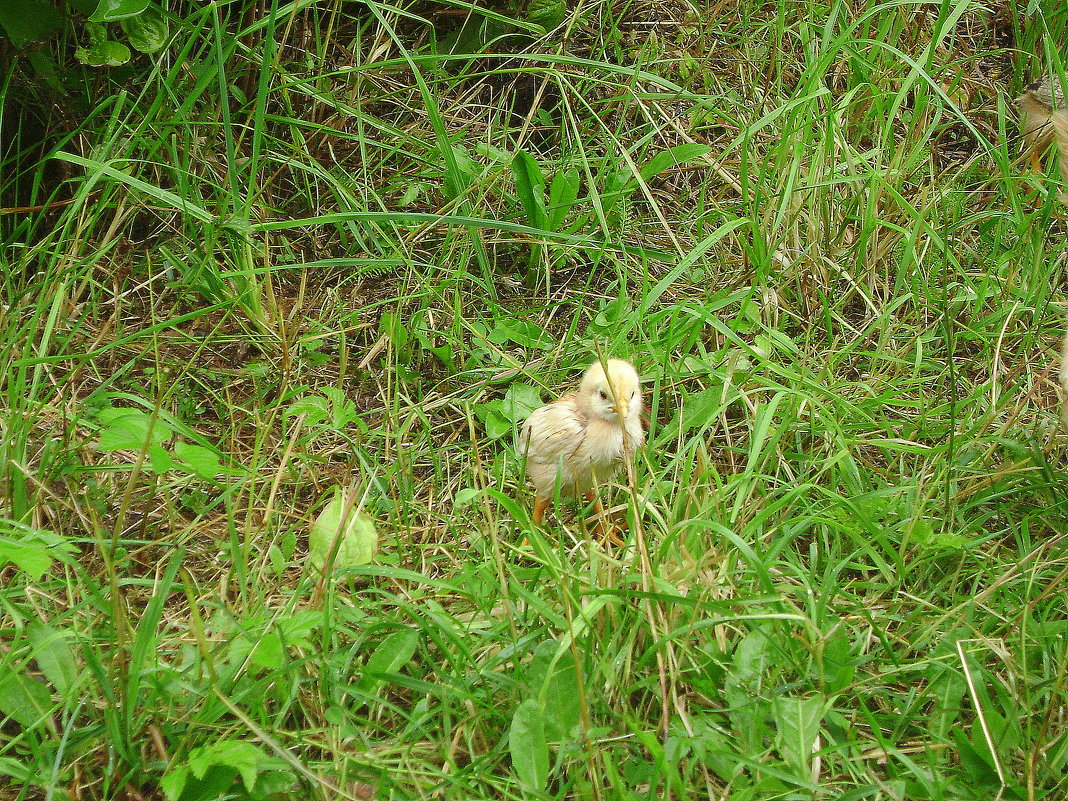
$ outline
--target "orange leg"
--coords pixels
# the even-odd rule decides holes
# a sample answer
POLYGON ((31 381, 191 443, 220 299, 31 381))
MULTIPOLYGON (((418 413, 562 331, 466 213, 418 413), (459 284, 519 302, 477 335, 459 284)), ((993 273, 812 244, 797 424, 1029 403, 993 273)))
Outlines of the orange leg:
POLYGON ((532 519, 535 525, 540 525, 544 515, 544 513, 550 502, 551 498, 545 497, 537 496, 535 500, 532 519))
POLYGON ((598 519, 598 523, 602 536, 618 547, 625 544, 606 515, 602 502, 595 492, 590 491, 584 494, 585 500, 593 504, 594 513, 598 519))

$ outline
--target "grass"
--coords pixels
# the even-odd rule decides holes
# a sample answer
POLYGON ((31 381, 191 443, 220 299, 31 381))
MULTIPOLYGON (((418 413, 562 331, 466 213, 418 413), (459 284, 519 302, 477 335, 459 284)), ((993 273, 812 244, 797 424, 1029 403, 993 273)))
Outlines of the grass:
MULTIPOLYGON (((1057 56, 1067 15, 1051 2, 1025 18, 1015 4, 842 2, 578 5, 547 35, 467 6, 298 3, 176 6, 169 17, 176 36, 162 52, 110 72, 71 67, 67 82, 87 99, 83 115, 46 120, 45 152, 8 150, 0 173, 3 238, 0 374, 0 799, 520 798, 943 801, 1064 798, 1068 758, 1064 435, 1056 425, 1055 344, 1063 329, 1064 216, 1055 179, 1031 173, 1019 155, 1011 98, 1057 56), (629 476, 607 494, 630 525, 629 546, 614 550, 588 534, 573 509, 534 529, 513 438, 526 406, 568 386, 597 351, 632 359, 645 379, 652 431, 629 476), (355 489, 382 537, 377 560, 322 582, 305 564, 308 528, 337 486, 355 489)), ((18 70, 4 84, 5 127, 21 104, 51 108, 18 70)))

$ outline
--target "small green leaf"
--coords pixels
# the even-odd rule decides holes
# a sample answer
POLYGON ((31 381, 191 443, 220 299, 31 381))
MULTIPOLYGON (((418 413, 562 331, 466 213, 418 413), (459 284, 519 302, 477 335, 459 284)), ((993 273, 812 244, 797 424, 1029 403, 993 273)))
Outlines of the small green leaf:
POLYGON ((343 390, 337 387, 326 386, 320 390, 330 401, 331 413, 331 426, 335 431, 340 431, 359 417, 359 412, 356 406, 347 396, 343 390))
POLYGON ((0 537, 0 566, 10 561, 32 578, 38 580, 50 569, 53 560, 45 544, 16 542, 0 537))
POLYGON ((140 15, 122 18, 120 25, 126 34, 128 42, 133 49, 143 53, 153 53, 159 50, 166 42, 169 36, 169 26, 166 19, 158 8, 150 6, 140 15))
POLYGON ((7 716, 24 728, 29 729, 41 723, 52 709, 51 694, 44 684, 15 669, 9 664, 0 665, 0 714, 7 716))
POLYGON ((459 509, 469 505, 482 494, 482 490, 470 487, 459 489, 455 494, 454 499, 454 508, 459 509))
POLYGON ((556 346, 556 340, 535 323, 526 320, 516 319, 500 320, 489 332, 487 338, 495 344, 506 344, 510 342, 526 348, 549 349, 556 346))
POLYGON ((549 224, 545 209, 545 182, 536 160, 526 151, 518 150, 510 164, 515 178, 517 193, 527 218, 528 225, 543 230, 549 230, 549 224))
POLYGON ((168 801, 177 801, 182 794, 190 774, 190 770, 187 764, 177 764, 172 762, 170 768, 160 781, 160 786, 164 793, 168 801))
POLYGON ((246 791, 251 792, 254 788, 256 775, 265 763, 270 764, 269 756, 260 748, 250 743, 234 740, 224 740, 193 749, 190 753, 188 764, 194 776, 202 780, 211 768, 220 766, 232 768, 240 774, 246 791))
POLYGON ((554 175, 549 192, 549 203, 547 211, 550 231, 560 231, 563 220, 574 205, 577 198, 580 185, 580 177, 577 169, 562 170, 554 175))
POLYGON ((514 712, 509 731, 509 749, 513 767, 521 789, 526 793, 534 794, 543 792, 548 781, 549 763, 548 745, 545 736, 545 726, 543 712, 535 699, 528 699, 520 704, 514 712))
POLYGON ((175 468, 177 464, 169 452, 159 445, 152 445, 147 449, 146 454, 148 461, 148 466, 153 473, 160 474, 165 473, 175 468))
POLYGON ((565 19, 567 12, 567 5, 565 0, 530 0, 527 9, 527 21, 540 25, 548 31, 558 26, 565 19))
POLYGON ((283 413, 283 417, 287 420, 302 414, 306 415, 305 422, 308 426, 319 424, 331 418, 332 414, 327 399, 317 395, 310 395, 298 399, 288 406, 283 413))
POLYGON ((207 448, 182 442, 177 442, 174 447, 174 455, 183 463, 179 466, 185 467, 195 475, 206 480, 215 480, 216 476, 228 472, 221 464, 218 454, 207 448))
POLYGON ((507 391, 503 400, 501 410, 504 416, 510 423, 515 424, 524 420, 536 409, 542 405, 539 391, 531 385, 517 381, 511 385, 507 391))
POLYGON ((394 348, 401 349, 407 345, 411 339, 411 335, 398 316, 389 312, 384 312, 381 316, 379 324, 379 328, 382 334, 388 337, 394 348))
POLYGON ((713 387, 692 393, 684 394, 682 409, 682 425, 686 430, 701 429, 711 424, 724 409, 722 388, 713 387))
POLYGON ((68 640, 66 632, 51 627, 42 623, 34 623, 29 627, 28 638, 32 649, 31 653, 45 677, 60 694, 66 696, 75 685, 78 674, 77 660, 68 640))
POLYGON ((410 662, 418 646, 420 636, 418 630, 406 628, 393 633, 384 639, 367 660, 363 678, 359 683, 360 689, 369 694, 374 693, 383 682, 382 675, 396 673, 404 666, 410 662))
POLYGON ((639 171, 643 180, 647 181, 668 169, 679 166, 702 156, 711 151, 711 147, 702 144, 692 143, 681 143, 657 154, 639 171))
POLYGON ((770 660, 770 628, 758 627, 746 635, 735 648, 732 669, 728 671, 724 687, 724 696, 728 706, 728 714, 734 728, 746 746, 754 750, 763 742, 765 734, 768 702, 762 698, 764 674, 770 660))
POLYGON ((10 561, 34 579, 38 579, 48 571, 55 558, 64 558, 69 554, 77 553, 77 548, 69 543, 65 538, 47 530, 24 527, 4 520, 3 530, 8 536, 0 534, 0 567, 10 561))
POLYGON ((149 0, 99 0, 97 8, 89 18, 90 21, 98 23, 118 21, 124 18, 136 16, 145 11, 149 4, 149 0))
POLYGON ((997 772, 988 748, 984 742, 978 746, 969 740, 966 731, 957 727, 952 733, 957 746, 957 753, 962 767, 972 783, 981 787, 993 787, 999 783, 997 772))
POLYGON ((75 50, 75 58, 84 65, 97 67, 102 66, 120 66, 128 62, 132 55, 128 47, 118 42, 111 40, 106 40, 85 48, 79 48, 75 50))
POLYGON ((443 159, 446 166, 444 181, 444 194, 447 200, 451 201, 463 195, 478 175, 480 171, 479 165, 470 155, 466 149, 458 145, 450 145, 456 169, 452 169, 448 159, 443 159))
POLYGON ((265 632, 256 642, 249 657, 253 663, 269 670, 276 670, 283 666, 284 658, 284 650, 280 636, 275 632, 265 632))
POLYGON ((497 439, 507 434, 512 430, 513 424, 505 415, 503 411, 503 401, 499 399, 475 405, 473 411, 484 426, 487 436, 491 439, 497 439))

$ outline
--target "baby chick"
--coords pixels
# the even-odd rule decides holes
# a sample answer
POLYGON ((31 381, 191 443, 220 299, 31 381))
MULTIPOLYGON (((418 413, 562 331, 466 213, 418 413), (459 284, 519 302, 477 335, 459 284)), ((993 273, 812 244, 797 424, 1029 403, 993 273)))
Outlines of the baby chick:
POLYGON ((604 510, 596 494, 596 487, 612 478, 624 462, 625 455, 633 455, 644 440, 642 421, 642 400, 638 374, 627 361, 610 359, 602 364, 599 360, 590 365, 583 377, 579 389, 535 410, 525 422, 521 432, 520 445, 526 456, 527 475, 537 494, 532 517, 536 525, 540 523, 558 485, 562 496, 569 497, 581 495, 588 501, 593 501, 603 532, 617 542, 604 520, 604 510))
POLYGON ((1068 182, 1068 114, 1065 110, 1064 96, 1060 78, 1047 75, 1029 86, 1016 101, 1021 113, 1021 130, 1025 148, 1030 150, 1033 166, 1038 171, 1042 171, 1040 159, 1056 139, 1058 152, 1058 165, 1062 180, 1068 182))

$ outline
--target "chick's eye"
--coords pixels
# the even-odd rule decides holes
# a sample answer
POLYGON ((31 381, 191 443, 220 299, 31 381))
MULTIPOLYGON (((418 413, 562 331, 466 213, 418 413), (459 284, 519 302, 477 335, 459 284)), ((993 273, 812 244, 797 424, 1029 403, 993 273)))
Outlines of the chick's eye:
POLYGON ((634 391, 632 391, 631 398, 632 399, 636 398, 637 392, 636 390, 634 391))
POLYGON ((599 390, 599 395, 602 400, 607 400, 607 393, 603 390, 599 390))

